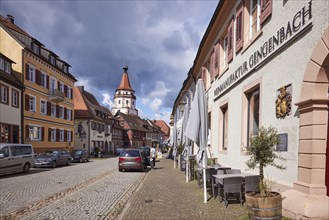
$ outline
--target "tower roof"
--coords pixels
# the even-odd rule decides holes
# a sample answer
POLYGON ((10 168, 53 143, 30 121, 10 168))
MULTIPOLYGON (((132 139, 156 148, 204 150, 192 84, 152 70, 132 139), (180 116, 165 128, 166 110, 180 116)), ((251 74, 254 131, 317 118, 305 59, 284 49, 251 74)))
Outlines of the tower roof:
POLYGON ((135 92, 134 91, 131 86, 128 75, 128 67, 126 64, 123 68, 124 71, 122 77, 121 82, 118 88, 116 89, 119 90, 127 90, 131 91, 135 92))

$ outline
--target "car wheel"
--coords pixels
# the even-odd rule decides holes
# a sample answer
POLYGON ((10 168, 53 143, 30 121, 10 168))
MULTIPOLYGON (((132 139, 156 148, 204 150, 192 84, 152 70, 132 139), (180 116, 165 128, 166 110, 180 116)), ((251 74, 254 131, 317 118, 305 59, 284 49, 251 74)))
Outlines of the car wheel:
POLYGON ((30 164, 28 163, 26 163, 23 168, 23 172, 26 173, 28 173, 30 169, 30 164))
POLYGON ((82 157, 81 159, 80 157, 79 162, 82 163, 83 161, 82 157))
POLYGON ((119 170, 118 168, 119 172, 122 172, 122 169, 119 168, 119 170))
POLYGON ((66 165, 69 166, 71 161, 72 160, 68 159, 66 165))
POLYGON ((57 165, 56 161, 53 161, 51 165, 52 168, 55 168, 57 165))

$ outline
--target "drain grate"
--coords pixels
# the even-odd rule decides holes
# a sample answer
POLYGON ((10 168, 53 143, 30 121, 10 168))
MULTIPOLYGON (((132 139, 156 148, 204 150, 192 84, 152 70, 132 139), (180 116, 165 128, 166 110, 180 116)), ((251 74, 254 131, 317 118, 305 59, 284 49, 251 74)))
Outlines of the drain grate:
POLYGON ((150 203, 154 201, 150 199, 148 199, 144 201, 147 203, 150 203))

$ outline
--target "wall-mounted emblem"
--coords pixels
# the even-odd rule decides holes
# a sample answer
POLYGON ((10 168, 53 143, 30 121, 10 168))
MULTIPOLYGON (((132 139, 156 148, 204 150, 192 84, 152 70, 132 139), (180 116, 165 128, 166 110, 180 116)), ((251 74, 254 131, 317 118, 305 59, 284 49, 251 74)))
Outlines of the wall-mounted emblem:
POLYGON ((282 119, 291 114, 291 107, 292 95, 291 97, 292 88, 291 84, 289 85, 283 86, 278 90, 277 90, 276 109, 276 117, 282 119))
POLYGON ((81 121, 78 125, 78 129, 79 139, 85 139, 86 137, 86 132, 82 124, 82 123, 81 121))

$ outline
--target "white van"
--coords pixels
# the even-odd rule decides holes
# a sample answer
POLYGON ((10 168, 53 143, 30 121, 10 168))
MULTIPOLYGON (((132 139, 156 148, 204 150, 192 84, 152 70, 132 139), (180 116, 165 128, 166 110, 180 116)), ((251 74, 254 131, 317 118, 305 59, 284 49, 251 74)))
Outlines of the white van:
POLYGON ((6 174, 8 173, 21 172, 28 173, 31 167, 33 166, 34 162, 34 152, 33 148, 31 144, 22 144, 0 143, 0 175, 6 174))

